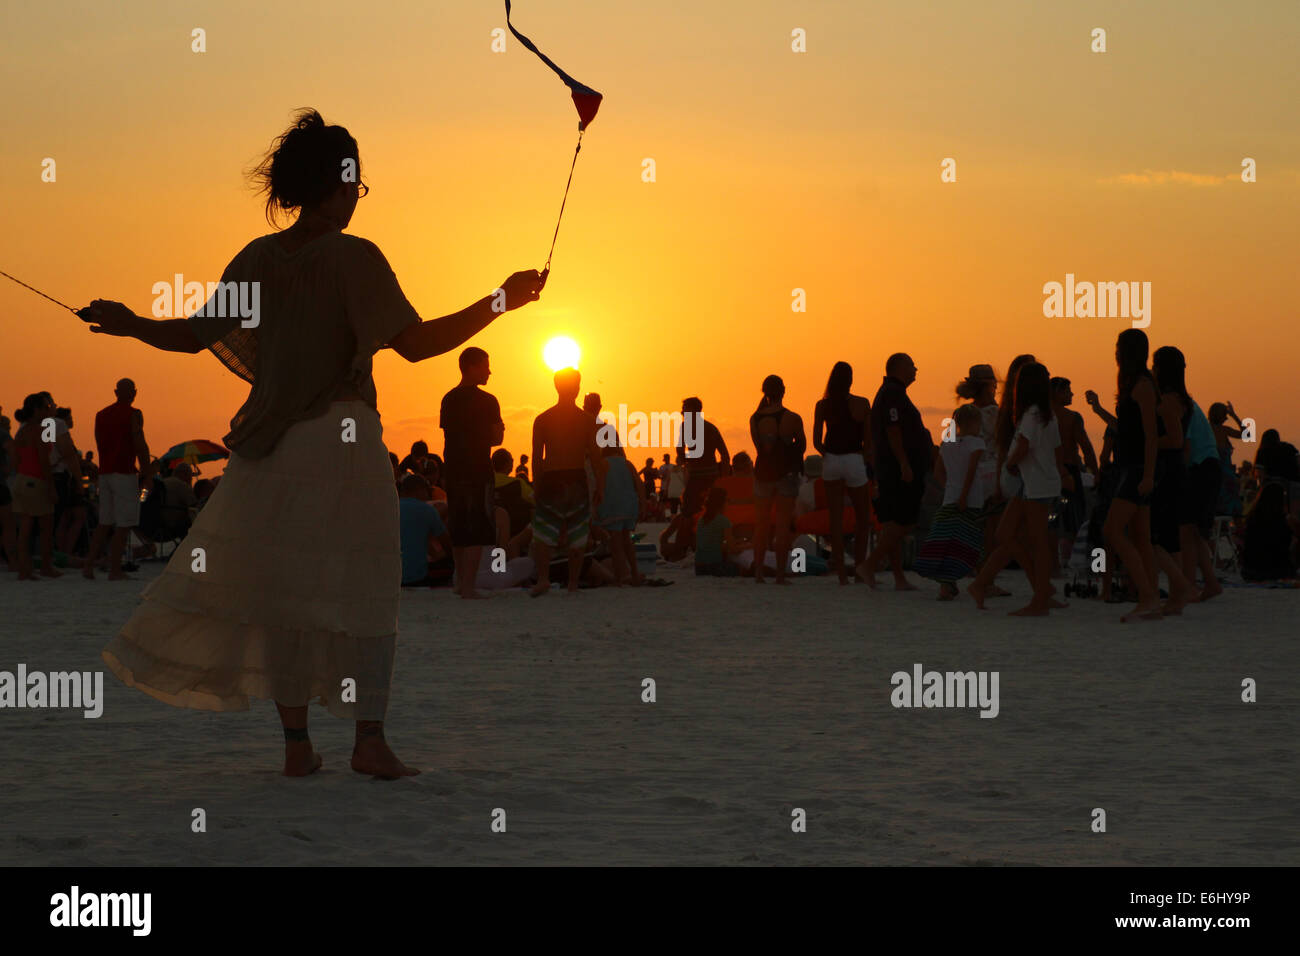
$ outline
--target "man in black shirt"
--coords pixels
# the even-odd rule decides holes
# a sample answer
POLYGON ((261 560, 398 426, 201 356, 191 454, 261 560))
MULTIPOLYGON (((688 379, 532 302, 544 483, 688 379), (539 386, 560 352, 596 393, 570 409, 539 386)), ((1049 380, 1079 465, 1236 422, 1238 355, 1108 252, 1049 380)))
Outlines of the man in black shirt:
POLYGON ((494 475, 491 460, 491 449, 503 441, 504 427, 497 398, 479 388, 490 378, 489 355, 479 347, 468 347, 458 357, 462 376, 460 384, 445 395, 441 403, 440 424, 445 433, 444 480, 448 511, 447 523, 452 542, 456 574, 456 592, 463 598, 483 597, 473 589, 483 547, 493 545, 496 539, 494 515, 494 475))
POLYGON ((887 360, 884 380, 872 403, 870 415, 876 474, 879 489, 878 514, 883 526, 877 546, 867 557, 859 572, 871 586, 875 586, 875 572, 882 559, 890 559, 898 591, 916 589, 902 574, 901 541, 916 525, 925 488, 925 477, 931 466, 934 451, 932 439, 924 425, 919 411, 906 394, 907 389, 916 379, 917 369, 910 356, 897 352, 887 360))
POLYGON ((678 464, 685 467, 686 483, 682 503, 685 514, 692 516, 704 509, 705 498, 719 476, 730 474, 730 455, 719 429, 702 418, 702 402, 697 396, 682 400, 683 426, 677 437, 676 453, 678 464))

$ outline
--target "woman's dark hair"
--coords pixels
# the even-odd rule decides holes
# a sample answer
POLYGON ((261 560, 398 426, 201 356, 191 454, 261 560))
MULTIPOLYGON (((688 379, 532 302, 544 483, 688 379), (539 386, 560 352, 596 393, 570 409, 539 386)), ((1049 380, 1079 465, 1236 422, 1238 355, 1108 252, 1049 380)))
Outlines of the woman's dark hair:
POLYGON ((999 457, 1005 457, 1009 449, 1015 430, 1015 401, 1017 377, 1024 366, 1035 361, 1033 354, 1022 354, 1015 357, 1009 365, 1000 401, 995 433, 995 441, 999 450, 999 457))
POLYGON ((748 452, 742 450, 732 456, 732 468, 733 472, 747 472, 752 471, 753 466, 753 462, 748 452))
POLYGON ((824 398, 833 403, 848 403, 853 376, 851 365, 844 361, 837 361, 833 367, 829 376, 824 394, 824 398))
POLYGON ((355 175, 360 183, 360 165, 358 145, 345 127, 327 124, 315 109, 302 109, 297 114, 293 125, 278 137, 266 155, 249 175, 266 196, 266 218, 272 226, 278 225, 279 213, 316 205, 330 196, 343 180, 344 162, 349 159, 356 163, 355 175))
POLYGON ((1118 370, 1117 381, 1117 403, 1129 398, 1133 387, 1147 372, 1147 361, 1149 353, 1149 341, 1144 331, 1137 328, 1123 330, 1118 336, 1116 346, 1116 358, 1118 370))
POLYGON ((1152 369, 1158 389, 1162 393, 1174 393, 1180 396, 1186 410, 1191 410, 1192 400, 1186 389, 1185 378, 1186 362, 1183 353, 1175 347, 1166 346, 1157 349, 1152 356, 1152 369))
POLYGON ((715 486, 709 490, 706 500, 704 511, 699 524, 704 524, 712 520, 725 506, 727 495, 725 488, 715 486))
POLYGON ((1036 362, 1026 363, 1020 370, 1017 377, 1015 393, 1015 419, 1018 424, 1030 408, 1037 408, 1043 425, 1051 421, 1053 415, 1050 399, 1050 376, 1045 366, 1036 362))
POLYGON ((781 378, 774 374, 768 376, 763 380, 762 387, 763 398, 756 409, 756 413, 770 404, 780 400, 785 395, 785 387, 781 378))
POLYGON ((44 393, 33 393, 26 396, 21 407, 14 412, 14 418, 20 423, 24 424, 35 417, 48 404, 44 393))

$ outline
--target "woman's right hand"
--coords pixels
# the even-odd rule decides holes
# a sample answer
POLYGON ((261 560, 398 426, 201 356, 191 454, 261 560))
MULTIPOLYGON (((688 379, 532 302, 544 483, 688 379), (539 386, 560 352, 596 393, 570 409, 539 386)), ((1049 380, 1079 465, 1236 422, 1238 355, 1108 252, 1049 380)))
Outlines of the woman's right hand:
POLYGON ((90 305, 76 312, 79 318, 90 325, 92 332, 117 336, 129 336, 137 320, 137 316, 130 309, 120 302, 96 299, 90 305))
POLYGON ((524 270, 513 274, 501 284, 500 288, 505 294, 505 303, 506 311, 510 311, 539 299, 541 291, 545 284, 545 278, 536 270, 524 270))
POLYGON ((1090 406, 1095 407, 1100 404, 1098 395, 1094 390, 1087 390, 1085 393, 1085 400, 1090 406))

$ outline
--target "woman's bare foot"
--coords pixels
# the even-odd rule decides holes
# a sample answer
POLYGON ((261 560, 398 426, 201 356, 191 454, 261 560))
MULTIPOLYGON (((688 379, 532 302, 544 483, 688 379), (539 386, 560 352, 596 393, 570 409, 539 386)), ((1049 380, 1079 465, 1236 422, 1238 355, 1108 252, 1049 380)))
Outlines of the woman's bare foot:
POLYGON ((1048 616, 1051 607, 1032 602, 1019 610, 1008 612, 1009 616, 1048 616))
POLYGON ((966 588, 967 593, 973 598, 978 609, 982 610, 986 610, 984 602, 986 594, 985 588, 976 581, 972 581, 966 588))
POLYGON ((1121 617, 1121 622, 1126 623, 1135 621, 1158 620, 1164 616, 1160 606, 1156 601, 1144 604, 1140 603, 1129 613, 1121 617))
POLYGON ((1006 590, 995 584, 989 586, 985 594, 988 597, 1005 597, 1012 596, 1012 592, 1006 590))
POLYGON ((955 585, 946 582, 941 584, 938 600, 943 601, 953 601, 958 595, 958 591, 955 585))
POLYGON ((382 779, 391 780, 404 776, 419 775, 419 770, 406 767, 395 755, 381 735, 367 735, 358 738, 351 759, 351 767, 354 771, 378 777, 382 779))
POLYGON ((297 777, 307 776, 320 768, 323 762, 321 756, 315 752, 313 745, 309 741, 286 741, 285 750, 285 763, 283 772, 284 776, 297 777))
POLYGON ((1223 589, 1217 580, 1212 582, 1208 582, 1200 592, 1197 599, 1202 602, 1209 600, 1223 593, 1223 589))
POLYGON ((549 582, 545 583, 538 582, 529 591, 530 596, 535 598, 544 595, 550 588, 549 582))

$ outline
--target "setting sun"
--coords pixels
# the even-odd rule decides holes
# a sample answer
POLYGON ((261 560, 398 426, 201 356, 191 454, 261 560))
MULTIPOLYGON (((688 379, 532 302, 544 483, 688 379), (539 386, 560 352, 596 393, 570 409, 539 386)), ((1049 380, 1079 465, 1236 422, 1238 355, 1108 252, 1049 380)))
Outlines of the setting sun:
POLYGON ((543 350, 543 358, 545 363, 552 372, 567 368, 578 368, 581 353, 580 346, 571 338, 562 336, 553 338, 546 343, 543 350))

